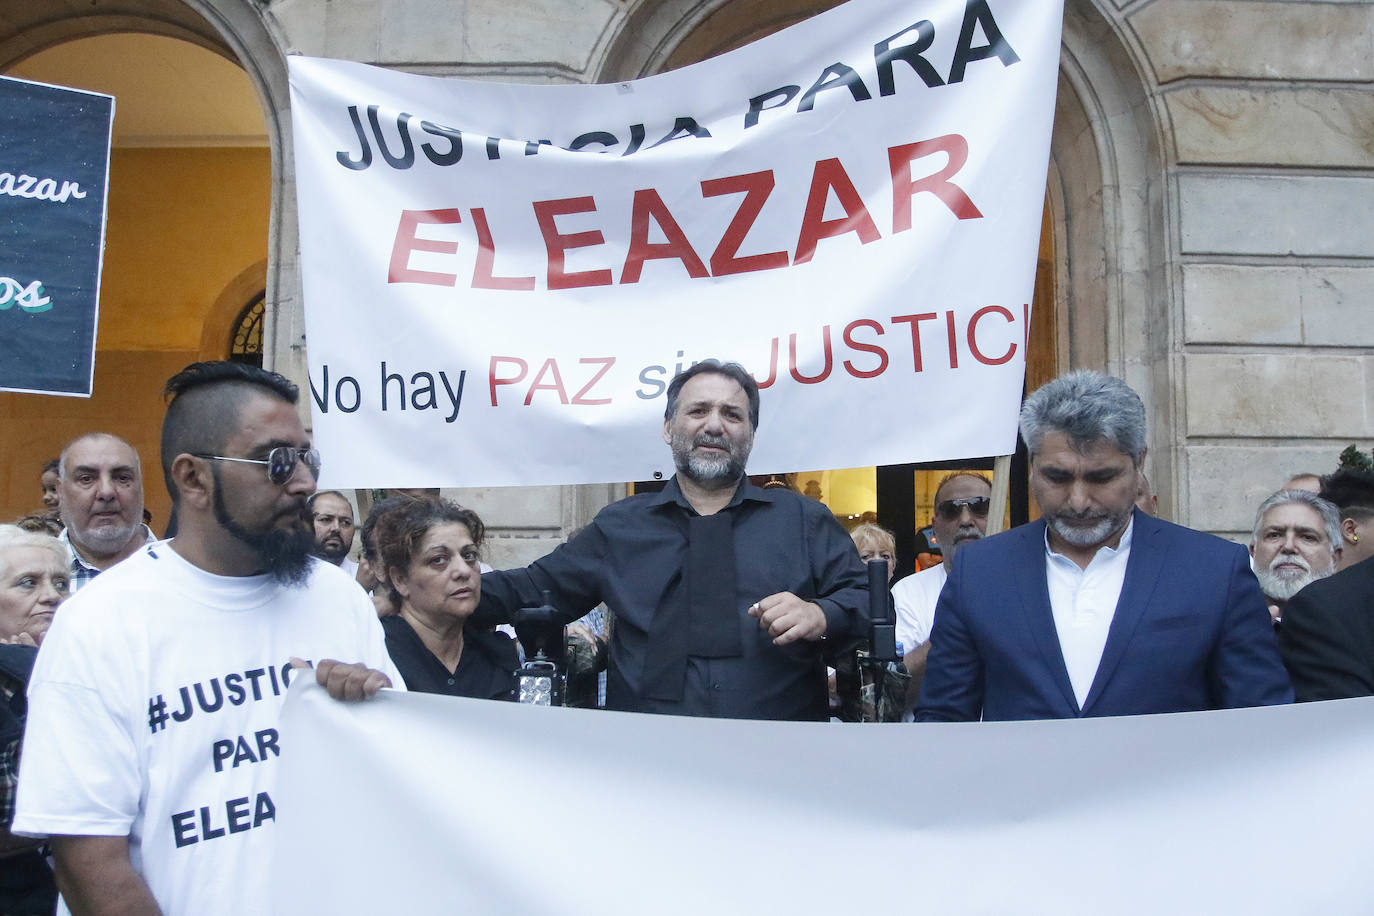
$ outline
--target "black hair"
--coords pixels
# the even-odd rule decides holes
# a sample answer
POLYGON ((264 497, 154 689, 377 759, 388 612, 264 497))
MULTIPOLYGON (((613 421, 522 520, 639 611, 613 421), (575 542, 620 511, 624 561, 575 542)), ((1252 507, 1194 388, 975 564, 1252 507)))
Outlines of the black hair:
POLYGON ((736 381, 745 392, 748 400, 751 429, 758 430, 760 408, 760 397, 758 384, 751 374, 738 363, 732 362, 723 363, 715 359, 707 359, 697 363, 677 374, 670 383, 667 390, 667 402, 664 416, 666 421, 672 420, 677 411, 681 389, 692 378, 698 375, 708 373, 721 375, 736 381))
POLYGON ((1342 517, 1354 517, 1362 519, 1374 516, 1374 473, 1347 467, 1342 468, 1321 478, 1320 497, 1336 505, 1341 511, 1342 517))
POLYGON ((171 464, 182 453, 219 453, 236 430, 241 406, 249 393, 267 394, 293 405, 299 400, 299 388, 288 379, 277 373, 244 363, 225 361, 206 361, 191 364, 170 378, 164 388, 164 397, 169 401, 161 436, 161 458, 165 483, 175 505, 179 500, 179 493, 172 479, 171 464))
POLYGON ((387 516, 386 524, 376 531, 376 547, 389 577, 392 569, 407 570, 421 541, 435 525, 447 523, 463 524, 474 544, 480 548, 484 540, 485 528, 480 518, 475 512, 447 499, 425 498, 409 501, 387 516))

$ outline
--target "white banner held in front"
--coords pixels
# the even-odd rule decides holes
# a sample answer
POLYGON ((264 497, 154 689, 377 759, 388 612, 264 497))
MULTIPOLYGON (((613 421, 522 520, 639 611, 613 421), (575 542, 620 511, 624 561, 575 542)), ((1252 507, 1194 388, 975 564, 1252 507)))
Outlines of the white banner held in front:
POLYGON ((740 361, 764 388, 761 433, 749 468, 756 473, 1004 454, 1014 448, 1054 105, 1062 5, 1052 0, 856 0, 726 55, 666 74, 614 85, 510 85, 417 76, 348 62, 292 57, 290 75, 313 419, 329 486, 473 486, 637 480, 672 474, 669 451, 658 438, 668 382, 678 369, 708 357, 740 361))
POLYGON ((308 679, 296 680, 283 713, 276 888, 281 913, 557 914, 961 913, 1092 914, 1365 912, 1374 896, 1366 835, 1374 809, 1374 698, 1218 712, 1037 722, 912 725, 848 725, 714 720, 553 708, 390 692, 366 703, 338 704, 308 679))

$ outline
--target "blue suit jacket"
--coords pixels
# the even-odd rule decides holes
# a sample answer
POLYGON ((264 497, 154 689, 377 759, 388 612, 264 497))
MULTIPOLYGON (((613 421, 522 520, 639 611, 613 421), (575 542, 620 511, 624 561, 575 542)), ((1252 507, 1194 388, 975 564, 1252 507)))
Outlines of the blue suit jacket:
POLYGON ((1123 587, 1096 675, 1082 708, 1077 703, 1063 659, 1049 599, 1046 570, 1045 526, 1042 520, 960 548, 937 606, 927 667, 916 716, 919 721, 1006 720, 1128 715, 1290 703, 1294 695, 1278 652, 1269 613, 1243 547, 1135 511, 1133 537, 1123 587))

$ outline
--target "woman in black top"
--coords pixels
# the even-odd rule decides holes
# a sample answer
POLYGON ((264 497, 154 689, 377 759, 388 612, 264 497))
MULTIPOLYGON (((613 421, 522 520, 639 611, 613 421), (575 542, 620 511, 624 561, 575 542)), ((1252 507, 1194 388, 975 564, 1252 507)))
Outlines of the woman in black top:
POLYGON ((446 499, 419 499, 395 510, 395 515, 378 532, 378 547, 399 612, 382 618, 388 652, 411 691, 494 699, 511 699, 518 661, 514 642, 503 633, 470 629, 466 625, 482 594, 478 558, 485 528, 477 514, 446 499))

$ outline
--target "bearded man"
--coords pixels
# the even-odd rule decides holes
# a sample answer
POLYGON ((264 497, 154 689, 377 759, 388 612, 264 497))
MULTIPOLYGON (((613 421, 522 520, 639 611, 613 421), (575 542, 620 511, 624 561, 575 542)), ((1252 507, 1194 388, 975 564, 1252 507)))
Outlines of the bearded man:
POLYGON ((143 521, 144 496, 139 455, 127 441, 107 433, 87 433, 70 442, 63 450, 57 466, 59 510, 64 527, 59 537, 68 551, 70 563, 70 591, 73 595, 105 570, 131 556, 144 546, 156 540, 143 521))
POLYGON ((325 561, 337 566, 351 577, 356 577, 359 564, 349 559, 348 554, 352 547, 355 531, 355 524, 352 506, 341 492, 332 490, 314 492, 306 504, 313 519, 315 545, 314 554, 325 561))
POLYGON ((1336 507, 1309 490, 1289 488, 1277 492, 1264 501, 1258 509, 1250 546, 1254 570, 1262 591, 1268 600, 1271 617, 1279 626, 1287 601, 1313 581, 1333 575, 1341 555, 1340 514, 1336 507))
POLYGON ((1083 369, 1054 379, 1025 400, 1020 427, 1031 457, 1030 488, 1043 517, 1038 521, 960 548, 937 604, 926 673, 915 718, 919 721, 1038 719, 1142 714, 1288 703, 1294 696, 1279 655, 1266 604, 1241 546, 1148 516, 1134 506, 1146 452, 1145 408, 1138 395, 1120 379, 1083 369))
POLYGON ((505 620, 519 607, 542 604, 545 589, 565 620, 577 619, 604 601, 614 615, 606 698, 609 709, 732 718, 825 720, 828 708, 823 638, 852 636, 868 599, 865 570, 852 541, 825 506, 789 490, 757 488, 744 477, 759 418, 759 390, 752 376, 738 364, 706 360, 677 375, 668 387, 662 438, 672 451, 676 473, 661 492, 638 494, 609 506, 567 543, 526 568, 484 574, 480 617, 505 620))
POLYGON ((275 849, 277 759, 285 739, 277 733, 280 711, 294 668, 314 659, 317 679, 335 698, 360 699, 401 681, 386 653, 382 631, 367 596, 338 568, 310 556, 314 540, 306 505, 321 464, 296 413, 297 387, 282 376, 241 363, 195 363, 167 382, 170 400, 162 432, 162 468, 181 521, 175 538, 150 544, 107 571, 60 609, 33 670, 14 833, 51 837, 63 912, 232 914, 275 911, 268 881, 275 849), (339 664, 330 658, 363 659, 363 664, 339 664))

